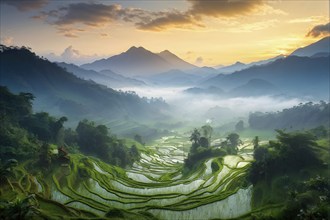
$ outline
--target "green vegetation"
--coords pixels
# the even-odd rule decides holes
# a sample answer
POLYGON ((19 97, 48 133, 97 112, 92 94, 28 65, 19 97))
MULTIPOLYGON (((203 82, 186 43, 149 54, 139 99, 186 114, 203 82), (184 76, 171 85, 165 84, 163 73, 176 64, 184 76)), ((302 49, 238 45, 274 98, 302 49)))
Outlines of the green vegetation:
MULTIPOLYGON (((1 189, 0 194, 2 198, 0 208, 1 218, 11 216, 15 219, 25 219, 43 217, 43 209, 41 204, 45 204, 45 200, 50 199, 51 189, 49 184, 51 173, 61 171, 62 175, 71 171, 69 164, 72 164, 74 157, 70 156, 65 148, 73 152, 83 152, 94 155, 112 164, 124 167, 132 165, 134 161, 139 159, 140 153, 137 147, 138 143, 131 141, 131 147, 126 147, 126 141, 118 139, 114 135, 109 135, 107 127, 100 125, 97 126, 92 122, 85 120, 81 121, 77 127, 76 131, 69 129, 64 129, 63 123, 68 120, 65 116, 57 119, 45 112, 35 113, 32 112, 32 103, 34 96, 29 93, 12 94, 6 87, 0 87, 0 115, 2 122, 0 134, 1 141, 0 144, 0 179, 1 189), (36 197, 32 195, 36 192, 42 193, 36 197), (16 167, 18 163, 20 166, 16 167)), ((86 167, 86 160, 84 164, 77 169, 77 173, 83 177, 89 176, 91 172, 86 167)), ((72 215, 72 213, 68 216, 85 216, 85 214, 72 215)), ((93 169, 94 165, 90 163, 89 169, 93 169)), ((54 208, 59 209, 60 204, 56 204, 54 208)))
POLYGON ((77 142, 80 147, 81 151, 87 154, 94 155, 112 164, 124 167, 128 165, 132 165, 135 160, 139 159, 139 153, 135 145, 133 145, 129 148, 126 147, 123 140, 117 139, 114 135, 110 135, 107 127, 103 125, 95 125, 94 122, 89 122, 88 120, 84 120, 79 122, 76 130, 77 132, 77 142))
MULTIPOLYGON (((230 133, 226 138, 226 140, 222 141, 219 146, 210 146, 213 129, 210 125, 206 125, 201 127, 200 131, 195 128, 190 137, 190 140, 192 143, 188 156, 185 160, 184 168, 184 173, 197 169, 201 164, 204 161, 209 158, 218 157, 222 158, 226 155, 237 155, 238 151, 238 146, 243 144, 239 137, 238 133, 230 133)), ((213 171, 218 169, 216 162, 212 162, 211 166, 213 171)))
POLYGON ((277 141, 271 141, 266 145, 255 145, 255 149, 254 154, 255 162, 253 162, 249 172, 249 180, 254 184, 252 204, 256 210, 271 210, 274 205, 277 207, 274 212, 260 212, 256 211, 253 215, 256 219, 326 219, 330 212, 329 175, 327 164, 329 160, 329 137, 325 136, 327 133, 325 127, 319 127, 307 132, 297 132, 287 133, 278 129, 277 141), (326 146, 320 146, 317 142, 317 136, 326 139, 326 146))
POLYGON ((212 127, 207 125, 193 131, 190 135, 165 136, 154 141, 151 146, 145 143, 140 135, 135 135, 135 140, 117 138, 107 127, 88 120, 81 120, 75 130, 63 127, 67 117, 56 118, 44 112, 32 113, 32 95, 24 93, 16 95, 9 92, 5 87, 1 87, 1 118, 4 122, 1 127, 0 199, 0 218, 27 219, 185 219, 279 219, 326 219, 329 213, 329 184, 328 161, 330 161, 329 130, 323 125, 307 131, 293 132, 277 131, 277 140, 267 142, 260 136, 256 135, 248 140, 240 138, 238 133, 229 133, 224 139, 215 139, 212 127))
POLYGON ((69 146, 68 150, 73 150, 76 148, 85 153, 94 155, 112 164, 124 167, 128 165, 132 165, 134 161, 139 159, 139 153, 135 145, 129 147, 125 146, 125 141, 118 139, 113 135, 110 135, 107 127, 103 125, 95 125, 95 123, 86 120, 80 121, 75 131, 69 129, 65 129, 63 125, 68 119, 64 117, 57 119, 44 112, 36 113, 32 114, 32 103, 34 96, 29 93, 21 93, 17 95, 10 93, 6 87, 0 87, 1 102, 0 107, 1 111, 0 116, 3 122, 1 129, 1 148, 0 155, 2 159, 8 159, 12 158, 23 159, 40 157, 39 161, 48 168, 51 163, 51 150, 50 144, 69 146))
POLYGON ((249 119, 249 124, 252 129, 258 129, 262 130, 264 129, 268 130, 279 129, 295 130, 306 129, 310 129, 321 125, 328 126, 330 123, 329 118, 330 104, 320 100, 320 103, 315 103, 309 102, 304 104, 300 103, 300 105, 287 109, 285 109, 279 112, 269 113, 264 113, 258 112, 250 114, 249 119))

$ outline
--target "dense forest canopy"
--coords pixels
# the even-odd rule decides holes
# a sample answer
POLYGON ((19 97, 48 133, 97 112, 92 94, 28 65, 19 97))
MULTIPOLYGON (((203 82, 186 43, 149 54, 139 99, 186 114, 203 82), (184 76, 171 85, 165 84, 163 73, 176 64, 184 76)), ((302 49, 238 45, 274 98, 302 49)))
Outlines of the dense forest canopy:
POLYGON ((308 129, 313 128, 320 125, 329 126, 330 122, 330 116, 329 118, 330 110, 330 104, 322 101, 318 103, 306 102, 308 103, 302 103, 291 108, 284 109, 281 111, 276 112, 264 113, 259 112, 251 113, 249 117, 249 124, 251 128, 258 129, 286 129, 291 130, 308 129))
POLYGON ((105 125, 96 125, 91 121, 84 120, 79 123, 75 131, 71 129, 66 129, 63 124, 69 119, 66 117, 57 118, 50 115, 46 112, 41 112, 33 113, 32 108, 32 103, 34 96, 30 93, 20 93, 16 95, 12 93, 5 87, 0 86, 0 91, 0 115, 2 123, 0 135, 1 139, 1 148, 0 155, 2 160, 13 158, 26 159, 30 157, 36 157, 40 151, 50 144, 61 146, 65 146, 70 150, 74 150, 73 147, 84 152, 98 157, 112 164, 124 167, 128 165, 132 165, 133 161, 139 159, 139 153, 135 145, 130 146, 126 146, 123 140, 118 139, 115 135, 111 135, 105 125))

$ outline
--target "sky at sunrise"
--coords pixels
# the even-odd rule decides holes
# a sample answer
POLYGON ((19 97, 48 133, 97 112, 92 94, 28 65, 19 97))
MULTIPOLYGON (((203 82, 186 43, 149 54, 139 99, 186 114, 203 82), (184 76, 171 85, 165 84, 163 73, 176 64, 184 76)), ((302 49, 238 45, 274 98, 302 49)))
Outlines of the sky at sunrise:
POLYGON ((258 0, 180 0, 160 1, 156 0, 142 1, 99 1, 89 0, 85 1, 37 0, 1 0, 0 22, 1 43, 6 45, 27 46, 39 55, 44 56, 51 60, 72 62, 79 64, 121 53, 133 46, 141 46, 153 52, 160 52, 167 49, 190 63, 202 66, 228 65, 237 61, 248 62, 271 58, 281 54, 289 54, 295 49, 309 44, 316 41, 329 34, 329 0, 276 0, 272 1, 258 0))

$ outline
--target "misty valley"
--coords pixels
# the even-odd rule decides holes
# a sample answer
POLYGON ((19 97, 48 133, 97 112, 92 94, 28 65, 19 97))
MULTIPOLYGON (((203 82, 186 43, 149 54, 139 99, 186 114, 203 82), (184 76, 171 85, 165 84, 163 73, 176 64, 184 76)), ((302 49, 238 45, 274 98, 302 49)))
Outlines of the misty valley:
POLYGON ((299 48, 287 56, 282 55, 246 64, 239 62, 227 66, 215 67, 199 67, 185 61, 168 50, 157 53, 135 46, 120 54, 80 65, 63 62, 52 62, 34 52, 32 48, 0 45, 0 114, 1 118, 0 137, 0 219, 144 219, 148 220, 261 219, 328 219, 330 212, 330 196, 329 165, 330 157, 329 50, 330 38, 326 37, 305 47, 299 48))

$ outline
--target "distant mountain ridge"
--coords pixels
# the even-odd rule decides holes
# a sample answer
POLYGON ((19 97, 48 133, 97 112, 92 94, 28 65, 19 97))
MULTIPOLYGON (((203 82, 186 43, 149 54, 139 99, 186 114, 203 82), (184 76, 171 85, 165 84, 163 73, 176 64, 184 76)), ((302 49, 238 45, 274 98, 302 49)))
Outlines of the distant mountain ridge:
POLYGON ((320 40, 307 46, 300 48, 291 53, 291 56, 305 56, 310 57, 314 55, 322 53, 325 54, 329 54, 330 52, 330 36, 323 38, 320 40))
POLYGON ((113 56, 105 59, 98 60, 88 64, 81 65, 81 67, 85 69, 89 69, 97 71, 106 70, 111 70, 122 75, 127 76, 146 76, 168 71, 172 69, 177 69, 182 70, 195 68, 195 66, 181 59, 172 53, 166 50, 162 52, 157 54, 150 51, 142 47, 137 47, 133 46, 126 51, 118 55, 113 56))
POLYGON ((217 69, 219 73, 221 73, 226 74, 231 73, 245 69, 246 69, 253 66, 258 65, 264 65, 275 61, 276 60, 281 59, 286 57, 283 55, 279 55, 277 56, 269 59, 257 61, 246 64, 238 61, 235 63, 231 65, 227 66, 223 66, 217 69))
POLYGON ((105 85, 111 88, 116 88, 140 86, 144 86, 147 85, 143 82, 135 79, 125 77, 110 70, 104 70, 99 72, 92 70, 87 70, 73 64, 69 64, 62 62, 56 64, 66 69, 67 71, 72 73, 78 77, 87 80, 92 80, 100 84, 105 85))
POLYGON ((193 85, 198 82, 201 78, 202 77, 194 74, 190 74, 180 70, 176 69, 173 69, 168 71, 161 73, 141 78, 145 81, 150 84, 154 85, 170 87, 173 86, 189 86, 193 85))
MULTIPOLYGON (((329 71, 330 65, 329 57, 317 57, 313 58, 307 57, 302 57, 290 56, 286 58, 277 60, 268 64, 257 66, 253 66, 247 69, 235 72, 229 75, 220 74, 201 83, 204 88, 211 86, 215 86, 228 91, 248 83, 251 79, 257 79, 267 81, 275 86, 283 93, 297 97, 311 96, 317 99, 329 99, 329 71)), ((263 95, 262 91, 260 91, 260 95, 263 95)))

